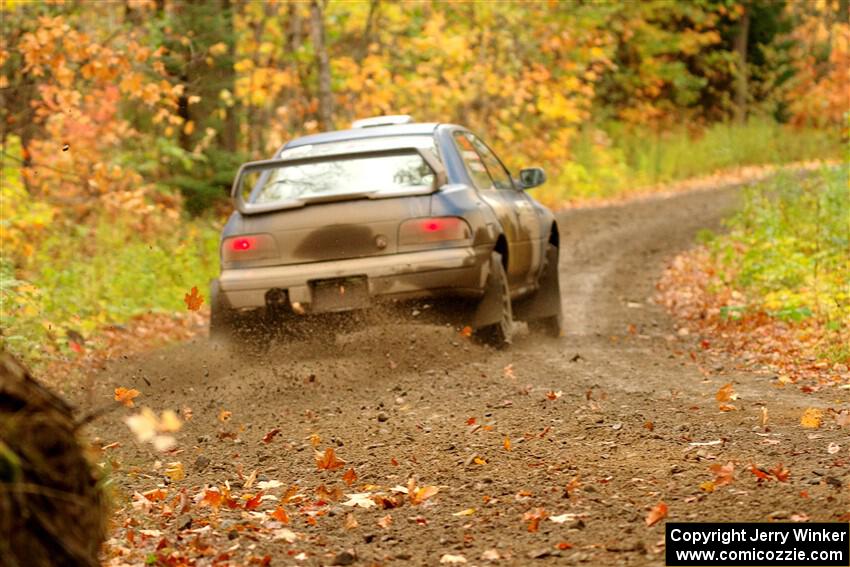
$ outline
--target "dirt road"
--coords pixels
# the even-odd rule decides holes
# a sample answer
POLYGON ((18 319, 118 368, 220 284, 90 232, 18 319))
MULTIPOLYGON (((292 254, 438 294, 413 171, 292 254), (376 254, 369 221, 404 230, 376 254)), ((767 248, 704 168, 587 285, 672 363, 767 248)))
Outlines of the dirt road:
POLYGON ((511 350, 499 352, 475 345, 452 328, 389 324, 338 337, 334 345, 312 342, 273 347, 266 357, 246 362, 198 341, 114 364, 78 396, 85 406, 102 405, 117 385, 141 390, 137 403, 161 410, 191 408, 193 417, 177 435, 179 452, 161 456, 132 438, 117 412, 92 425, 88 434, 122 445, 105 453, 121 465, 114 475, 121 507, 106 561, 139 563, 159 545, 159 557, 189 558, 204 566, 226 552, 223 564, 246 564, 270 554, 272 565, 355 565, 436 565, 460 555, 470 564, 561 564, 624 565, 663 564, 663 523, 646 527, 647 512, 662 500, 669 508, 668 520, 693 521, 835 520, 850 512, 850 438, 830 421, 817 431, 800 427, 804 408, 847 405, 847 391, 824 390, 811 394, 777 386, 770 374, 739 373, 733 362, 690 358, 700 337, 679 337, 672 321, 651 300, 661 270, 672 255, 690 245, 699 228, 715 228, 736 202, 736 190, 729 189, 563 213, 561 274, 568 334, 559 340, 522 335, 511 350), (345 506, 334 492, 393 494, 390 489, 413 478, 440 491, 419 505, 406 502, 395 508, 345 506), (240 509, 218 509, 191 502, 205 484, 223 486, 228 480, 240 509), (313 445, 332 448, 347 464, 334 470, 317 471, 313 445), (164 487, 168 496, 147 511, 129 505, 131 494, 164 487), (730 381, 740 396, 733 411, 719 412, 715 392, 730 381), (290 521, 285 527, 256 512, 274 512, 290 485, 298 485, 297 495, 282 506, 290 521), (769 471, 781 463, 790 473, 787 481, 761 480, 749 470, 753 463, 769 471), (269 498, 250 511, 241 495, 256 496, 260 481, 280 481, 279 489, 263 485, 269 498), (733 482, 699 485, 715 479, 710 465, 734 463, 733 482), (187 478, 166 483, 163 470, 180 460, 187 478), (341 478, 350 467, 358 477, 349 488, 341 478), (256 482, 246 490, 244 478, 257 470, 256 482), (769 410, 768 428, 761 426, 762 406, 769 410), (267 444, 261 440, 276 428, 280 430, 267 444), (827 449, 831 442, 841 447, 833 455, 827 449), (186 508, 176 496, 186 490, 186 508))

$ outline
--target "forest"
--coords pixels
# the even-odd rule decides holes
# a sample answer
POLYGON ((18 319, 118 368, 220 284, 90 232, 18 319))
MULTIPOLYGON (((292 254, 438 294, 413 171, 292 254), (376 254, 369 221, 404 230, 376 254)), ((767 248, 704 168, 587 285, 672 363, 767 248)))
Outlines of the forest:
POLYGON ((0 564, 212 566, 238 565, 545 564, 662 565, 665 525, 668 521, 839 522, 850 520, 847 431, 850 415, 850 0, 538 0, 529 2, 412 0, 0 0, 0 564), (220 274, 221 229, 234 209, 229 192, 241 163, 269 158, 288 141, 303 135, 349 128, 354 119, 408 113, 418 122, 458 123, 486 139, 515 176, 521 167, 542 166, 549 180, 528 193, 553 211, 561 230, 558 241, 541 240, 558 265, 548 280, 565 318, 547 338, 521 330, 509 350, 476 343, 471 326, 423 325, 385 315, 377 324, 260 345, 259 353, 222 348, 210 338, 210 281, 220 274))
POLYGON ((216 231, 229 209, 227 196, 236 167, 245 160, 267 157, 289 139, 311 132, 346 127, 354 118, 408 112, 420 121, 460 122, 492 139, 511 167, 530 162, 545 167, 551 181, 535 196, 555 206, 623 195, 636 190, 743 166, 846 158, 848 71, 848 1, 725 0, 620 2, 272 2, 129 0, 122 2, 4 1, 0 61, 0 138, 3 150, 2 288, 4 341, 11 350, 33 360, 70 355, 66 333, 86 335, 145 313, 180 311, 184 290, 207 282, 217 269, 216 231), (117 263, 127 267, 118 274, 109 271, 117 263))

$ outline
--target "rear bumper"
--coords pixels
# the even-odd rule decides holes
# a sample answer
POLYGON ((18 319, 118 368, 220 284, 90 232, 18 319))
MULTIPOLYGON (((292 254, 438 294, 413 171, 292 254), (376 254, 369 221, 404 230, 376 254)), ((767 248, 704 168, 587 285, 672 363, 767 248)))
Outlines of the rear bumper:
POLYGON ((311 281, 360 276, 367 276, 369 294, 372 299, 403 299, 444 295, 448 296, 475 297, 481 295, 484 285, 491 246, 440 249, 370 257, 291 265, 223 270, 219 280, 220 299, 225 307, 238 310, 259 308, 266 306, 266 295, 271 289, 287 290, 290 303, 297 303, 307 312, 311 312, 312 295, 311 281))

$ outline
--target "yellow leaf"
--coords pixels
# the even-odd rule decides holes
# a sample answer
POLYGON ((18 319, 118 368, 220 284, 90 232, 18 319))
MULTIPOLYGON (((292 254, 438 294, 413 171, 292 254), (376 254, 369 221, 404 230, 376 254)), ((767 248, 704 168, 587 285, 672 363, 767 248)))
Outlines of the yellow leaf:
POLYGON ((710 493, 714 491, 716 486, 714 482, 712 481, 705 481, 699 485, 700 489, 701 489, 706 492, 710 493))
POLYGON ((807 408, 801 418, 800 423, 805 428, 820 428, 823 415, 823 410, 816 408, 807 408))
POLYGON ((168 466, 165 471, 165 475, 169 477, 173 481, 179 481, 185 479, 185 473, 184 468, 181 462, 171 462, 168 466))

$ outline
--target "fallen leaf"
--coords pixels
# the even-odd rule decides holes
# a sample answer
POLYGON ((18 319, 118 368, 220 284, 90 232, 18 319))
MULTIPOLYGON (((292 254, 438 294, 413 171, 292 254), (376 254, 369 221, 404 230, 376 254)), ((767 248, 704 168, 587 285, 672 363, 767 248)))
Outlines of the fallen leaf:
POLYGON ((203 497, 199 504, 202 506, 210 506, 214 508, 218 508, 221 504, 223 500, 223 494, 218 490, 206 489, 203 497))
POLYGON ((472 508, 468 508, 454 513, 451 515, 458 517, 466 516, 470 516, 474 514, 476 509, 472 508))
POLYGON ((388 529, 390 525, 391 525, 393 520, 391 515, 387 514, 381 518, 377 521, 378 525, 384 529, 388 529))
POLYGON ((476 456, 474 459, 474 463, 478 465, 486 465, 487 463, 487 461, 483 458, 476 456))
POLYGON ((547 400, 553 401, 556 400, 562 396, 563 392, 559 391, 556 392, 551 390, 546 393, 547 400))
POLYGON ((471 417, 467 419, 466 423, 468 426, 471 425, 475 425, 476 423, 476 419, 475 417, 471 417))
POLYGON ((323 454, 317 451, 316 452, 316 461, 317 469, 322 470, 333 470, 342 467, 346 462, 336 457, 333 447, 328 447, 323 454))
POLYGON ((570 480, 565 487, 565 490, 568 496, 573 494, 579 488, 581 483, 579 474, 570 480))
POLYGON ((283 540, 289 543, 295 542, 298 538, 297 534, 291 530, 287 528, 276 529, 272 534, 272 540, 283 540))
POLYGON ((188 406, 184 406, 181 410, 181 413, 185 421, 191 421, 193 417, 193 412, 192 408, 188 406))
POLYGON ((468 562, 465 557, 461 555, 444 554, 440 559, 440 564, 464 564, 468 562))
POLYGON ((737 411, 737 407, 731 404, 719 404, 718 409, 723 412, 733 411, 737 411))
POLYGON ((650 431, 653 431, 654 429, 654 423, 651 421, 646 421, 643 426, 646 429, 650 431))
POLYGON ((422 487, 417 487, 410 490, 408 495, 412 504, 416 505, 421 503, 435 495, 439 492, 439 487, 433 486, 424 486, 422 487))
POLYGON ((254 469, 245 480, 243 486, 244 489, 250 489, 253 485, 256 480, 258 473, 258 469, 254 469))
POLYGON ((539 524, 541 520, 549 516, 543 508, 537 508, 524 514, 523 519, 529 522, 527 529, 528 532, 537 532, 539 528, 539 524))
POLYGON ((553 522, 558 524, 562 524, 571 519, 575 517, 573 514, 566 513, 564 514, 554 516, 550 516, 548 519, 553 522))
POLYGON ((704 481, 699 485, 700 489, 708 493, 714 492, 716 486, 715 482, 711 481, 704 481))
POLYGON ((721 486, 726 484, 730 484, 735 480, 734 475, 734 463, 730 461, 724 465, 716 464, 710 465, 710 471, 715 475, 714 484, 717 486, 721 486))
POLYGON ((272 518, 284 524, 289 524, 290 519, 287 513, 282 506, 278 506, 270 515, 272 518))
POLYGON ((223 423, 226 422, 231 419, 232 415, 232 412, 223 409, 219 411, 218 420, 223 423))
POLYGON ((505 450, 510 451, 511 451, 511 443, 510 438, 506 436, 504 439, 503 444, 505 450))
POLYGON ((513 364, 508 364, 508 365, 504 367, 503 372, 505 378, 514 379, 515 381, 516 377, 513 370, 513 364))
POLYGON ((344 523, 344 527, 349 530, 357 528, 359 525, 353 513, 349 513, 345 515, 344 523))
POLYGON ((342 492, 340 488, 336 487, 332 490, 330 490, 323 484, 316 488, 316 494, 319 499, 328 502, 334 502, 342 498, 342 492))
POLYGON ((560 542, 555 545, 555 547, 560 550, 565 550, 573 548, 573 545, 567 542, 560 542))
POLYGON ((372 495, 369 493, 356 493, 344 495, 349 499, 341 504, 345 506, 369 508, 377 506, 376 502, 372 499, 372 495))
POLYGON ((127 407, 135 407, 134 399, 140 395, 139 391, 135 389, 129 389, 122 387, 117 387, 114 392, 114 400, 120 403, 127 407))
POLYGON ((346 484, 346 485, 351 486, 358 478, 353 468, 350 468, 343 474, 342 479, 346 484))
POLYGON ((251 498, 247 499, 245 506, 245 510, 254 510, 260 506, 263 493, 259 491, 256 495, 251 498))
POLYGON ((184 295, 184 300, 187 306, 187 309, 193 311, 198 311, 203 303, 205 299, 199 294, 197 286, 193 286, 189 293, 184 295))
POLYGON ((850 411, 842 410, 836 417, 836 424, 841 427, 850 425, 850 411))
POLYGON ((262 439, 262 442, 266 444, 270 443, 276 435, 280 432, 280 428, 275 428, 266 433, 265 435, 262 439))
POLYGON ((314 433, 310 435, 310 442, 312 447, 315 448, 319 445, 321 441, 321 437, 316 433, 314 433))
POLYGON ((754 464, 751 464, 749 471, 756 476, 759 481, 764 480, 770 480, 771 478, 769 474, 765 471, 761 469, 754 464))
POLYGON ((469 326, 464 326, 461 330, 460 332, 461 336, 467 337, 471 337, 473 329, 469 326))
POLYGON ((800 420, 801 425, 805 428, 819 428, 821 425, 823 414, 823 410, 816 408, 807 408, 800 420))
POLYGON ((172 481, 179 481, 185 479, 185 472, 182 463, 178 461, 179 462, 171 462, 168 466, 164 472, 172 481))
POLYGON ((790 472, 788 469, 783 467, 782 463, 779 463, 775 468, 770 470, 770 472, 778 481, 783 482, 787 482, 790 472))
POLYGON ((828 444, 827 451, 830 455, 838 453, 841 449, 840 445, 836 443, 832 442, 828 444))
POLYGON ((727 402, 735 400, 739 397, 737 395, 734 391, 733 384, 731 383, 727 383, 718 390, 715 397, 718 402, 727 402))
POLYGON ((267 490, 282 487, 282 482, 275 480, 270 480, 268 481, 261 481, 257 484, 257 488, 261 490, 267 490))
POLYGON ((645 518, 645 522, 647 527, 651 527, 652 526, 662 519, 667 517, 668 513, 668 506, 661 500, 656 506, 652 508, 645 518))
POLYGON ((761 425, 763 428, 767 426, 768 420, 768 410, 765 406, 761 406, 761 416, 760 421, 761 425))
POLYGON ((390 461, 390 464, 393 466, 399 466, 399 464, 398 460, 394 457, 392 457, 390 461))

